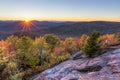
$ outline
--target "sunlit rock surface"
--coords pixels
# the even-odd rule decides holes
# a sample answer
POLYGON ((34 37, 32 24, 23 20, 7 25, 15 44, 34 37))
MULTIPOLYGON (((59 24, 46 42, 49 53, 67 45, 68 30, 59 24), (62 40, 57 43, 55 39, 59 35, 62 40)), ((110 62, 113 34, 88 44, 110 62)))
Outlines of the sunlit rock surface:
MULTIPOLYGON (((117 49, 113 51, 110 51, 98 57, 90 59, 82 57, 80 59, 74 60, 73 59, 75 58, 70 58, 70 60, 65 61, 54 67, 46 70, 39 74, 31 78, 31 80, 120 80, 120 49, 117 49)), ((77 55, 82 53, 80 52, 76 53, 77 55)), ((74 54, 73 57, 76 57, 74 54)))

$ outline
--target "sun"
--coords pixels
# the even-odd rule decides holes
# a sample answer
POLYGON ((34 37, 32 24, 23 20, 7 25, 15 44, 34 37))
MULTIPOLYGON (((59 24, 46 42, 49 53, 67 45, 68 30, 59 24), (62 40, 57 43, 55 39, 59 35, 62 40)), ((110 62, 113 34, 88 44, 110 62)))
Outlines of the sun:
POLYGON ((36 29, 40 29, 39 26, 37 26, 35 22, 30 19, 26 18, 24 18, 19 24, 22 28, 21 27, 21 32, 25 32, 26 31, 31 32, 33 28, 35 30, 36 29))
POLYGON ((31 21, 29 19, 25 19, 25 22, 28 23, 31 21))

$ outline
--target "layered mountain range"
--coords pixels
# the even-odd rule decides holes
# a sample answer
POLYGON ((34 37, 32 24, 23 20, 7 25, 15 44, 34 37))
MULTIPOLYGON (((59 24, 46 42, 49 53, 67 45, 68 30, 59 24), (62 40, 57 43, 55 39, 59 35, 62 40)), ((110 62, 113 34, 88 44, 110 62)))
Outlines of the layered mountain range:
POLYGON ((120 31, 120 22, 116 22, 100 21, 84 22, 71 22, 55 21, 34 21, 36 20, 30 22, 33 24, 29 26, 31 26, 30 32, 29 30, 26 30, 22 31, 24 26, 26 26, 21 22, 23 21, 0 21, 0 39, 3 39, 7 37, 7 36, 14 35, 18 35, 23 32, 30 34, 32 34, 36 36, 40 36, 46 34, 54 34, 64 37, 68 37, 70 36, 75 37, 79 37, 83 34, 88 34, 92 32, 93 30, 97 30, 98 31, 102 34, 109 33, 116 33, 120 31))

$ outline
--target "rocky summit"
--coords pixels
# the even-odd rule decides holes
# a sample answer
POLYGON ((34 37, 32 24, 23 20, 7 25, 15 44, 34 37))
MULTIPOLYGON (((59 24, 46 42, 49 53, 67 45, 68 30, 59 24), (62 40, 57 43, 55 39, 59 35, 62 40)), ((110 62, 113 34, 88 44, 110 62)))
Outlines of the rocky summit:
POLYGON ((83 56, 81 54, 81 52, 75 53, 77 54, 73 55, 73 57, 68 60, 61 63, 56 66, 55 66, 52 68, 46 70, 39 74, 34 76, 34 77, 31 78, 31 80, 120 80, 120 49, 115 49, 117 50, 109 51, 100 56, 93 58, 86 58, 83 56), (79 56, 77 55, 81 55, 82 57, 78 58, 80 59, 74 59, 74 57, 79 56))

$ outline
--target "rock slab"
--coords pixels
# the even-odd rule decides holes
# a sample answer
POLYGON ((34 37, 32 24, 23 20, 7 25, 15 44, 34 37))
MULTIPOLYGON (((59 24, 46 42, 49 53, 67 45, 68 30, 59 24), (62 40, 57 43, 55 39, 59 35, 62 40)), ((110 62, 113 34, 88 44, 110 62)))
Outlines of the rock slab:
POLYGON ((31 80, 120 80, 120 49, 116 49, 116 50, 108 52, 98 57, 90 59, 86 58, 82 58, 77 60, 73 60, 71 59, 61 63, 58 65, 52 68, 46 70, 39 74, 34 76, 34 77, 31 78, 31 80))

